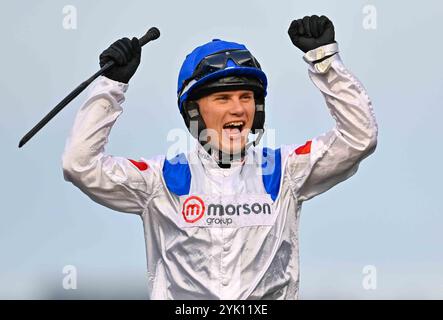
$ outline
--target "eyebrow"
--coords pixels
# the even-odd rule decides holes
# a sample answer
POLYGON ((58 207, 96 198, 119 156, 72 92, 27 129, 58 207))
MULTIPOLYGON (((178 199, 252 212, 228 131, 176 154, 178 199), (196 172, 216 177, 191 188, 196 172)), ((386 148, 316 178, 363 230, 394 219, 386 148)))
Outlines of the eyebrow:
MULTIPOLYGON (((233 95, 232 93, 214 93, 213 97, 225 97, 225 96, 229 97, 233 95)), ((239 95, 242 96, 247 95, 251 95, 254 93, 247 91, 244 92, 239 95)))
POLYGON ((221 97, 226 96, 230 96, 233 94, 223 93, 216 93, 212 96, 215 97, 221 97))

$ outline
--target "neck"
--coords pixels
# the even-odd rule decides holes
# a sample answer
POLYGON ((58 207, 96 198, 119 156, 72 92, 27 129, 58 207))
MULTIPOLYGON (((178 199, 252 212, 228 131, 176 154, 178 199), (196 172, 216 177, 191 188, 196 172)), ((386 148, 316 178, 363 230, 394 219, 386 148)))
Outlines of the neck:
POLYGON ((220 168, 230 168, 233 161, 243 161, 244 158, 247 150, 243 149, 240 152, 236 153, 224 153, 223 151, 219 150, 215 150, 213 151, 218 153, 217 159, 216 159, 218 164, 220 168))
POLYGON ((217 163, 219 167, 225 169, 229 169, 231 166, 233 162, 242 161, 243 161, 246 154, 246 148, 243 148, 240 152, 236 153, 226 153, 219 149, 216 149, 212 146, 207 145, 209 144, 202 144, 203 148, 207 151, 209 155, 211 155, 217 163))

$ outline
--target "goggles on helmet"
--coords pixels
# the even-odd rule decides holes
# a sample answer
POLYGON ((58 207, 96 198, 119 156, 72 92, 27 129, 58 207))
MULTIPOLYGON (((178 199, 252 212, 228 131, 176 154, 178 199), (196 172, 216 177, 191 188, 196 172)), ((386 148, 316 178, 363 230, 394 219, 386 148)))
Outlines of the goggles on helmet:
POLYGON ((186 80, 179 95, 185 90, 188 84, 192 81, 197 81, 202 78, 208 75, 218 71, 227 69, 228 61, 232 60, 237 66, 255 68, 261 70, 261 66, 256 59, 248 50, 228 50, 209 55, 204 58, 197 66, 190 78, 186 80))

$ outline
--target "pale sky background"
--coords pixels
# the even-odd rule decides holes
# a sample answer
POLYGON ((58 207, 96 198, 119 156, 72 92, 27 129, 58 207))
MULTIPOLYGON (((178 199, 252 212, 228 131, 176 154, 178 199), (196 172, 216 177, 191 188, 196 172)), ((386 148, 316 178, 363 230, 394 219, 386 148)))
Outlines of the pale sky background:
POLYGON ((113 42, 122 37, 142 36, 150 26, 157 26, 163 35, 143 48, 142 63, 130 83, 123 114, 113 129, 107 149, 109 153, 136 159, 166 153, 170 143, 165 139, 170 129, 185 127, 176 105, 176 85, 179 68, 185 57, 194 47, 216 38, 245 43, 258 59, 269 78, 267 105, 267 127, 276 129, 276 143, 301 143, 330 129, 334 124, 321 96, 309 79, 302 53, 291 44, 287 31, 291 20, 313 14, 326 15, 334 22, 343 62, 363 83, 372 99, 379 126, 379 140, 376 152, 364 161, 356 175, 322 195, 304 204, 300 227, 301 299, 329 298, 336 299, 443 299, 443 239, 442 144, 443 94, 441 25, 443 6, 440 2, 427 0, 406 2, 373 0, 323 1, 128 1, 26 1, 21 0, 2 3, 0 26, 2 46, 0 56, 2 74, 0 78, 2 99, 0 124, 1 166, 2 170, 0 240, 0 299, 99 298, 146 298, 146 262, 141 218, 112 211, 93 202, 72 185, 62 180, 61 155, 76 112, 86 98, 84 93, 70 104, 21 150, 17 148, 19 139, 69 92, 98 69, 98 55, 113 42), (65 291, 62 286, 65 265, 75 265, 78 273, 77 290, 65 291), (362 269, 368 265, 376 266, 377 290, 364 290, 362 269), (73 5, 77 10, 77 30, 63 29, 64 5, 73 5), (377 15, 376 30, 363 28, 364 7, 374 5, 377 15))

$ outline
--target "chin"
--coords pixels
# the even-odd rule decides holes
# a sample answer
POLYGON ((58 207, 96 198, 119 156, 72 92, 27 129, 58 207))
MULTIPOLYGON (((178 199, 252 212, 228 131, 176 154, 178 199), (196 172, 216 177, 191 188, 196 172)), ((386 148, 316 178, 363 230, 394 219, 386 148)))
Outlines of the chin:
POLYGON ((231 142, 230 144, 222 145, 222 148, 221 148, 224 153, 232 154, 236 154, 241 152, 245 148, 246 144, 245 142, 231 142))

